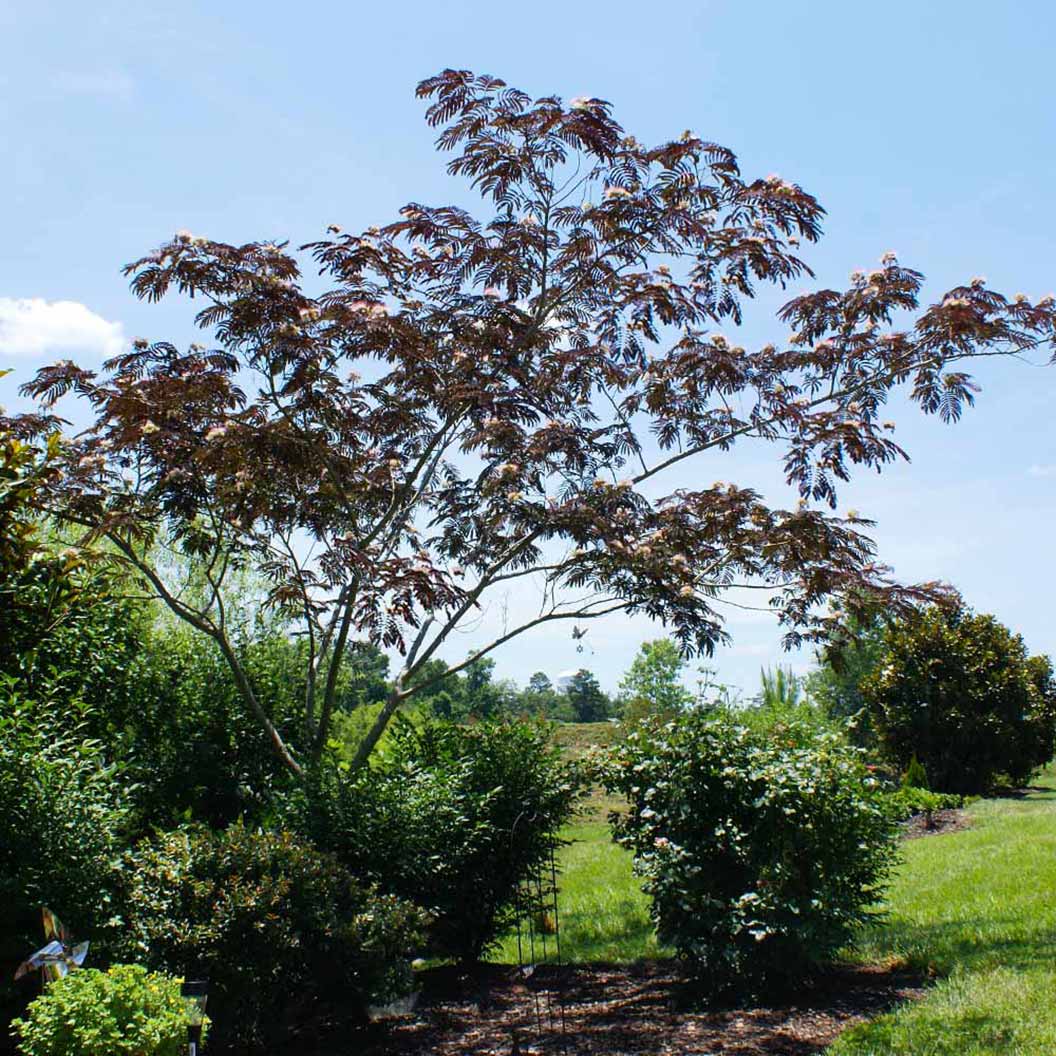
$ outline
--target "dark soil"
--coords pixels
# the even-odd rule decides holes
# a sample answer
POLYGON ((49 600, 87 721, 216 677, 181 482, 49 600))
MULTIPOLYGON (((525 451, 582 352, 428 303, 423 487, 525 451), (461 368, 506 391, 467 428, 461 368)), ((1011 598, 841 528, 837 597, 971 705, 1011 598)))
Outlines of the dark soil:
POLYGON ((1004 798, 1021 799, 1025 798, 1029 795, 1037 796, 1041 795, 1049 799, 1052 795, 1052 789, 1044 786, 1025 786, 1016 788, 1004 788, 992 789, 987 795, 993 798, 1004 798))
POLYGON ((925 813, 913 815, 903 823, 903 838, 910 839, 959 831, 970 827, 971 823, 964 810, 958 809, 946 809, 932 812, 930 818, 925 813))
POLYGON ((819 1052, 848 1026, 880 1013, 898 1002, 921 995, 920 979, 901 973, 867 968, 835 970, 794 995, 759 1007, 709 1009, 693 1005, 676 961, 660 961, 626 965, 544 966, 526 979, 516 967, 487 965, 470 977, 445 968, 426 973, 421 1000, 415 1014, 376 1023, 309 1049, 302 1041, 299 1052, 347 1056, 474 1056, 548 1054, 612 1056, 689 1056, 693 1054, 716 1056, 805 1056, 819 1052))

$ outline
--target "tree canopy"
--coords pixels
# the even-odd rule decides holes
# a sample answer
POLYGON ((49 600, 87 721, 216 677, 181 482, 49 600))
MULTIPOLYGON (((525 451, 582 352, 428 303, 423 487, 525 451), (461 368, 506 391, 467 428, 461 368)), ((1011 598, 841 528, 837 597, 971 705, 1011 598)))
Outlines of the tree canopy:
POLYGON ((671 717, 691 705, 694 699, 680 679, 686 661, 673 642, 667 638, 643 643, 620 684, 620 689, 624 699, 623 714, 625 718, 652 715, 671 717))
POLYGON ((924 766, 928 784, 933 790, 978 795, 988 790, 996 776, 1003 774, 1015 784, 1023 784, 1034 770, 1051 760, 1056 742, 1056 687, 1049 657, 1029 655, 1021 635, 1014 634, 992 615, 975 613, 964 607, 932 607, 885 625, 874 669, 861 681, 861 693, 871 713, 883 749, 904 770, 916 759, 924 766))
POLYGON ((297 774, 303 765, 267 714, 231 640, 225 578, 247 564, 267 577, 269 597, 306 642, 303 717, 307 755, 323 752, 349 641, 359 637, 403 655, 390 692, 354 759, 361 766, 402 701, 433 686, 422 674, 454 632, 518 579, 534 579, 543 599, 537 615, 496 624, 491 640, 450 670, 458 671, 531 628, 552 621, 587 621, 622 611, 662 622, 685 653, 709 652, 725 638, 721 596, 737 584, 764 585, 790 645, 822 634, 826 618, 819 603, 834 593, 897 607, 935 590, 895 585, 855 515, 835 516, 837 486, 855 466, 879 469, 904 455, 882 413, 891 391, 902 386, 923 412, 956 421, 976 390, 961 361, 1022 352, 1054 340, 1054 301, 1007 298, 974 278, 921 308, 922 275, 888 253, 873 271, 854 271, 845 290, 821 289, 794 297, 777 314, 785 335, 754 349, 717 327, 736 327, 759 287, 810 277, 801 246, 820 237, 823 208, 804 188, 778 176, 746 177, 732 152, 691 132, 648 146, 626 132, 601 98, 534 98, 494 77, 447 69, 417 87, 451 174, 466 179, 482 200, 480 216, 455 206, 411 203, 391 222, 353 234, 336 227, 296 251, 284 240, 233 245, 185 231, 127 267, 134 294, 152 303, 174 294, 195 300, 205 343, 184 348, 144 338, 96 372, 67 361, 44 368, 26 388, 41 408, 0 422, 21 441, 40 442, 65 426, 52 405, 67 392, 88 401, 93 422, 57 446, 38 508, 84 530, 79 544, 125 566, 182 619, 215 641, 279 758, 297 774), (674 470, 751 440, 770 445, 801 501, 790 509, 771 507, 754 488, 724 481, 701 487, 663 486, 674 470), (188 600, 157 555, 168 545, 198 558, 209 585, 201 602, 188 600), (303 279, 306 260, 320 276, 303 279))
POLYGON ((575 721, 583 723, 599 722, 611 717, 612 711, 611 702, 601 687, 595 675, 587 669, 580 669, 570 678, 565 691, 575 721))

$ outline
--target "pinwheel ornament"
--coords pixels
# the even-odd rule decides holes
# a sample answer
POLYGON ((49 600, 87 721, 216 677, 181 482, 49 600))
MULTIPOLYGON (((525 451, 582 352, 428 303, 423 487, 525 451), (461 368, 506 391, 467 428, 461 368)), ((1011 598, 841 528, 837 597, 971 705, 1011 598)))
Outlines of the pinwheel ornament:
POLYGON ((69 932, 56 915, 46 907, 42 907, 42 914, 46 945, 34 953, 20 965, 15 974, 15 981, 33 971, 41 970, 45 982, 51 982, 64 977, 71 969, 80 967, 88 953, 89 943, 85 941, 74 946, 69 932))

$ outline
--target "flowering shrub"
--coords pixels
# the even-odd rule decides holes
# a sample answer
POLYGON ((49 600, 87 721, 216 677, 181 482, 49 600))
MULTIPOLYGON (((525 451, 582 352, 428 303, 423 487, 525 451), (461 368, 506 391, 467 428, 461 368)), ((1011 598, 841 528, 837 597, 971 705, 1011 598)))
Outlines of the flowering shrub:
POLYGON ((148 971, 139 965, 115 965, 105 972, 84 968, 48 985, 44 993, 31 1003, 24 1018, 13 1020, 12 1029, 19 1042, 18 1051, 25 1056, 83 1056, 87 1054, 113 1056, 181 1056, 186 1050, 186 1029, 179 979, 148 971))
POLYGON ((409 955, 418 938, 423 915, 411 905, 359 883, 330 856, 296 841, 290 834, 255 833, 237 825, 221 833, 190 829, 165 834, 127 854, 124 864, 127 886, 125 897, 129 934, 127 953, 155 967, 210 980, 210 1009, 218 1042, 237 1042, 242 1048, 272 1045, 285 1028, 309 1012, 311 1003, 339 997, 345 1007, 385 1001, 410 989, 409 955))
POLYGON ((774 981, 807 971, 837 950, 866 916, 893 859, 895 826, 875 781, 856 752, 833 734, 775 739, 727 719, 691 712, 668 724, 640 728, 614 749, 603 771, 608 789, 628 796, 631 812, 613 816, 615 839, 634 852, 636 870, 644 879, 660 941, 674 946, 711 994, 774 981))

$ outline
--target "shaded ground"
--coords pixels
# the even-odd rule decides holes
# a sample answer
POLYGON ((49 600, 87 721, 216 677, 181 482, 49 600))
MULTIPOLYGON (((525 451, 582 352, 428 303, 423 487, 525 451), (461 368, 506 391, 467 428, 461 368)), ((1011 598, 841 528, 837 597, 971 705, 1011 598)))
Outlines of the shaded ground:
POLYGON ((1014 788, 998 789, 989 793, 990 798, 1023 800, 1029 798, 1035 800, 1044 800, 1051 801, 1055 798, 1053 786, 1041 784, 1014 788))
POLYGON ((794 997, 767 1007, 693 1011, 675 961, 655 961, 629 965, 544 966, 527 980, 512 966, 491 965, 473 979, 443 969, 428 973, 417 1012, 344 1035, 340 1046, 319 1051, 364 1056, 480 1056, 528 1054, 689 1056, 693 1053, 732 1056, 806 1056, 820 1051, 845 1028, 922 993, 917 977, 873 969, 848 969, 834 972, 794 997))
POLYGON ((930 818, 924 814, 913 815, 903 823, 903 838, 910 839, 959 831, 971 827, 971 822, 964 809, 945 809, 931 812, 930 818))

